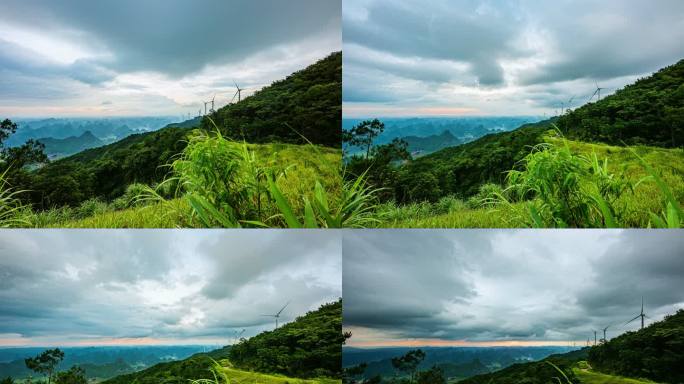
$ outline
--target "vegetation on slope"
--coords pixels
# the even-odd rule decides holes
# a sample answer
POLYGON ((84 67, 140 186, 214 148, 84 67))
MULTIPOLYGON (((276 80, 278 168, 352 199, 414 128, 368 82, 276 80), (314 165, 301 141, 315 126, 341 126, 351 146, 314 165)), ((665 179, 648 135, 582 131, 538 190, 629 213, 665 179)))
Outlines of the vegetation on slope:
MULTIPOLYGON (((211 117, 226 137, 256 143, 276 141, 303 144, 309 142, 337 148, 341 148, 341 112, 342 52, 336 52, 303 70, 294 73, 283 80, 277 81, 235 104, 230 104, 213 113, 211 117)), ((211 130, 213 125, 205 118, 201 127, 211 130)))
MULTIPOLYGON (((680 206, 684 200, 684 151, 680 149, 671 149, 648 147, 619 147, 601 144, 593 144, 546 136, 542 139, 553 147, 545 147, 546 152, 530 152, 532 163, 520 162, 516 171, 526 171, 527 175, 514 182, 505 179, 504 184, 482 184, 477 194, 466 200, 453 195, 442 197, 434 203, 423 202, 400 205, 388 203, 381 206, 378 214, 384 218, 382 226, 405 227, 490 227, 573 226, 587 227, 606 226, 631 227, 667 226, 667 223, 656 223, 656 217, 667 216, 668 199, 649 169, 661 180, 673 198, 680 206), (545 188, 543 197, 534 191, 526 196, 511 197, 515 189, 523 187, 545 188), (572 185, 554 182, 562 168, 577 177, 572 185), (607 201, 612 222, 607 226, 606 217, 594 197, 601 197, 607 201), (621 187, 618 191, 606 187, 601 194, 600 185, 621 187), (568 216, 580 214, 573 224, 568 216), (537 211, 537 215, 531 215, 531 207, 537 211), (593 173, 600 168, 602 173, 593 173), (505 193, 506 187, 513 187, 505 193), (579 169, 571 169, 579 164, 579 169)), ((672 227, 678 224, 673 214, 672 227)))
POLYGON ((594 369, 602 373, 637 378, 645 378, 664 383, 680 383, 684 382, 684 332, 684 310, 679 310, 676 314, 668 316, 662 321, 656 322, 636 332, 628 332, 612 339, 608 342, 592 348, 589 352, 588 361, 594 369))
POLYGON ((667 67, 646 78, 641 79, 606 97, 597 102, 587 104, 559 118, 557 124, 566 137, 584 141, 597 141, 617 145, 646 145, 666 147, 680 147, 684 145, 684 59, 675 64, 667 67))
MULTIPOLYGON (((197 131, 186 150, 187 154, 179 157, 169 167, 171 177, 154 189, 140 184, 131 185, 123 196, 109 203, 102 200, 90 199, 75 208, 60 208, 37 212, 26 212, 24 225, 35 226, 119 228, 126 227, 187 227, 288 226, 272 193, 276 188, 282 198, 281 202, 287 202, 290 212, 297 218, 305 216, 306 201, 316 200, 316 185, 320 185, 319 195, 328 199, 328 207, 330 211, 342 210, 340 196, 346 192, 339 173, 340 150, 329 148, 313 148, 309 145, 275 144, 248 144, 232 142, 217 136, 209 136, 197 131), (269 186, 267 178, 274 175, 273 186, 269 186)), ((323 227, 327 224, 320 215, 316 215, 317 223, 323 227)))
MULTIPOLYGON (((200 125, 210 132, 216 129, 210 119, 205 117, 201 120, 196 118, 180 124, 173 124, 154 132, 132 135, 112 144, 87 150, 65 158, 45 164, 37 170, 21 167, 15 168, 12 177, 12 187, 31 192, 22 195, 23 202, 32 204, 34 208, 41 210, 65 206, 75 207, 90 199, 96 198, 109 202, 124 194, 129 185, 139 183, 151 185, 162 181, 169 172, 168 164, 186 148, 190 128, 200 125)), ((211 114, 227 137, 242 141, 264 143, 305 143, 309 142, 340 148, 340 135, 341 53, 338 52, 282 80, 278 81, 237 103, 226 106, 211 114)))
POLYGON ((248 339, 243 339, 237 344, 206 353, 196 354, 185 360, 163 363, 135 373, 119 376, 106 381, 107 384, 156 384, 161 383, 178 384, 191 382, 204 383, 264 383, 331 384, 340 382, 338 378, 341 373, 341 349, 343 337, 341 329, 342 313, 342 305, 340 300, 322 306, 273 331, 267 331, 248 339))
POLYGON ((339 378, 342 372, 341 363, 341 351, 344 338, 341 327, 342 317, 342 300, 321 306, 319 309, 298 318, 294 321, 272 331, 267 331, 249 339, 244 339, 230 349, 229 358, 232 364, 239 369, 270 373, 276 373, 294 377, 308 378, 315 377, 332 377, 339 378))

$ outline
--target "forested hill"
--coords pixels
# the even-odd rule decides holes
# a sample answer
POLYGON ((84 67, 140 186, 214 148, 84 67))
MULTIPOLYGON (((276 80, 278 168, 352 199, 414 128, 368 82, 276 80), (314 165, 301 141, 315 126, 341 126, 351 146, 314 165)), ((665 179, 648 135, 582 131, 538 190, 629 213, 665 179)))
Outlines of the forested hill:
POLYGON ((639 80, 596 102, 589 103, 559 118, 558 125, 566 137, 586 141, 598 141, 616 145, 629 144, 643 144, 667 147, 680 147, 684 145, 684 59, 677 63, 662 69, 650 76, 639 80))
POLYGON ((236 368, 263 373, 277 373, 292 377, 339 377, 341 372, 342 318, 342 300, 323 305, 318 309, 298 318, 293 322, 284 325, 273 331, 267 331, 248 339, 243 339, 239 344, 222 348, 208 353, 201 353, 180 361, 161 363, 149 368, 135 373, 118 376, 105 382, 107 384, 131 384, 187 383, 191 380, 214 378, 210 370, 215 361, 225 364, 225 358, 236 368))
MULTIPOLYGON (((92 148, 47 164, 39 170, 26 175, 14 183, 18 189, 30 191, 22 196, 28 196, 36 208, 45 209, 66 205, 75 206, 88 199, 97 197, 111 200, 122 195, 131 183, 152 184, 161 181, 168 172, 167 164, 186 147, 189 130, 200 125, 211 130, 215 129, 208 119, 198 117, 185 122, 172 124, 154 132, 131 135, 117 142, 97 148, 92 148)), ((220 109, 213 114, 219 125, 244 130, 247 141, 306 142, 283 123, 295 128, 311 142, 341 148, 341 53, 338 52, 259 91, 254 95, 220 109)), ((238 139, 243 137, 232 130, 231 136, 238 139)))
MULTIPOLYGON (((580 360, 585 359, 588 348, 563 354, 553 355, 539 361, 515 364, 495 372, 474 376, 459 382, 461 384, 480 384, 485 383, 508 384, 545 384, 558 382, 552 378, 559 376, 558 368, 574 383, 578 383, 572 369, 575 364, 580 360)), ((563 379, 561 382, 566 383, 563 379)))
POLYGON ((487 183, 503 183, 506 176, 505 172, 513 168, 529 151, 531 146, 540 143, 542 134, 551 127, 552 120, 546 120, 538 123, 527 124, 513 131, 486 135, 470 143, 444 149, 416 159, 400 168, 394 194, 399 202, 422 201, 433 201, 444 195, 453 194, 466 197, 477 193, 480 185, 487 183))
POLYGON ((321 306, 318 310, 310 312, 292 322, 272 331, 267 331, 233 346, 229 352, 229 359, 237 368, 262 372, 283 374, 287 376, 304 378, 319 377, 328 377, 337 378, 341 376, 341 357, 343 338, 341 325, 342 321, 342 300, 321 306))
POLYGON ((593 369, 604 373, 629 377, 646 378, 657 382, 670 383, 684 383, 684 310, 680 310, 675 314, 667 317, 663 320, 652 324, 636 332, 628 332, 617 337, 604 344, 592 348, 589 352, 588 360, 593 369))
POLYGON ((423 201, 435 201, 441 197, 450 194, 466 197, 476 194, 481 185, 488 183, 503 184, 507 171, 514 169, 520 160, 529 153, 531 147, 543 141, 543 133, 553 128, 552 124, 558 126, 566 137, 588 142, 604 142, 616 144, 644 144, 669 147, 684 145, 684 59, 676 64, 665 68, 651 76, 640 80, 611 95, 555 118, 523 126, 513 131, 491 134, 469 143, 444 149, 416 159, 402 167, 397 176, 395 199, 400 202, 423 201))
MULTIPOLYGON (((250 142, 278 142, 301 143, 311 142, 337 148, 341 148, 341 107, 342 75, 342 52, 335 52, 314 64, 283 79, 275 82, 237 103, 228 105, 209 115, 227 136, 237 139, 244 139, 250 142)), ((208 129, 214 128, 208 120, 204 118, 202 126, 208 129)))

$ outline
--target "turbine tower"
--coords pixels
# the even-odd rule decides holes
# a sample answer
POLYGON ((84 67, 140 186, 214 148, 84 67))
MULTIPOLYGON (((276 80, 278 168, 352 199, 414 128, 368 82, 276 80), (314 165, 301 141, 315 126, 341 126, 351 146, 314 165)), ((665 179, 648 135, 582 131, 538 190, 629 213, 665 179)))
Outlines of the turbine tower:
POLYGON ((214 96, 212 98, 211 102, 211 106, 210 113, 211 113, 215 112, 214 107, 214 102, 216 94, 214 94, 214 96))
POLYGON ((236 93, 234 94, 233 99, 233 101, 236 95, 238 98, 238 102, 240 102, 241 98, 241 91, 245 89, 240 88, 236 82, 234 81, 235 86, 237 89, 236 93))
POLYGON ((278 320, 280 316, 280 315, 283 311, 289 304, 290 302, 288 301, 276 314, 270 315, 263 315, 261 316, 274 317, 275 319, 275 329, 279 328, 278 327, 278 320))
POLYGON ((626 324, 628 324, 640 317, 641 319, 641 329, 645 328, 644 327, 644 318, 648 318, 648 316, 644 314, 644 308, 643 297, 642 295, 641 310, 640 314, 636 316, 632 319, 625 323, 626 324))
POLYGON ((594 332, 594 345, 598 344, 597 343, 597 332, 596 330, 592 331, 594 332))
POLYGON ((207 102, 204 102, 204 115, 208 114, 207 113, 207 104, 211 103, 209 101, 205 101, 207 102))
POLYGON ((602 339, 604 343, 607 342, 606 335, 606 333, 607 329, 612 325, 609 325, 604 328, 603 329, 603 339, 602 339))
POLYGON ((600 100, 601 96, 601 90, 607 89, 605 88, 599 87, 598 83, 595 80, 596 89, 590 98, 589 100, 590 102, 592 98, 597 95, 598 96, 597 100, 600 100))

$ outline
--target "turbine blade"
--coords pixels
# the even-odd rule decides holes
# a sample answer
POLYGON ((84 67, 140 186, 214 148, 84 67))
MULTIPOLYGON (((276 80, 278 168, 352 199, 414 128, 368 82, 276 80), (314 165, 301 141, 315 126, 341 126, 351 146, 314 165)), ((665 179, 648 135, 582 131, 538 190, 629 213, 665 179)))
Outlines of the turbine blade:
POLYGON ((627 324, 639 318, 641 315, 637 315, 637 316, 625 323, 626 324, 627 324))
POLYGON ((290 302, 289 301, 285 304, 286 305, 282 307, 280 311, 277 312, 277 315, 281 315, 279 314, 288 306, 290 302))

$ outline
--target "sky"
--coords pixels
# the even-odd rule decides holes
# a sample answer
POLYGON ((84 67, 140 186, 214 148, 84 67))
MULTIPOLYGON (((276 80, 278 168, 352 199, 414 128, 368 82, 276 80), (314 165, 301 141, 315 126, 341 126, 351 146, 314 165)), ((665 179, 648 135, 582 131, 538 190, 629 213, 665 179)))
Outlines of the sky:
POLYGON ((243 97, 316 61, 341 48, 341 6, 339 0, 293 0, 285 2, 276 0, 242 1, 207 0, 203 1, 181 0, 170 3, 164 0, 93 2, 74 0, 3 0, 0 12, 0 117, 116 116, 196 115, 199 109, 216 94, 216 108, 230 102, 235 92, 234 81, 244 88, 243 97))
POLYGON ((343 108, 345 117, 446 116, 473 115, 554 115, 563 107, 577 107, 587 102, 598 85, 603 88, 602 97, 661 68, 675 63, 684 57, 684 2, 680 0, 643 1, 639 0, 559 0, 555 1, 525 0, 409 0, 400 2, 389 0, 344 0, 343 5, 343 49, 344 53, 343 108))
POLYGON ((274 328, 274 319, 262 315, 275 313, 289 302, 281 314, 280 325, 341 297, 341 239, 337 231, 307 231, 165 230, 53 230, 49 231, 5 230, 0 233, 0 346, 36 346, 229 344, 233 342, 234 332, 245 329, 243 336, 248 337, 274 328))
POLYGON ((607 335, 608 340, 628 330, 639 330, 639 320, 625 324, 640 313, 643 294, 646 325, 684 308, 684 265, 681 252, 684 247, 684 239, 678 231, 653 230, 375 230, 344 232, 343 255, 344 328, 353 334, 347 345, 361 347, 388 346, 487 346, 584 345, 596 329, 600 339, 604 327, 608 326, 607 335))

